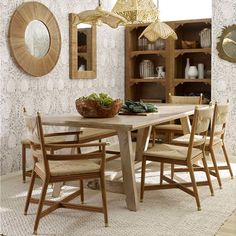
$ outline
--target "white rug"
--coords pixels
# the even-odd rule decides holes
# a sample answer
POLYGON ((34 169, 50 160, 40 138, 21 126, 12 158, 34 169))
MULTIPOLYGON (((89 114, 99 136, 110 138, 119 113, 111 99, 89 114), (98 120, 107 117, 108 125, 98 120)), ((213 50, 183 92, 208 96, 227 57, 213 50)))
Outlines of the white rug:
MULTIPOLYGON (((96 236, 100 235, 109 236, 121 236, 125 235, 132 236, 141 236, 145 235, 152 236, 157 236, 161 235, 166 236, 187 236, 192 235, 203 236, 214 235, 225 220, 236 208, 236 179, 231 180, 227 172, 222 171, 225 173, 223 180, 223 189, 220 190, 215 179, 213 182, 215 192, 215 196, 211 198, 208 186, 199 187, 199 191, 202 207, 202 211, 197 211, 194 198, 177 189, 145 192, 144 202, 140 204, 140 209, 136 212, 127 211, 125 204, 125 196, 121 194, 107 193, 108 201, 109 225, 108 229, 104 227, 103 214, 86 212, 66 209, 60 209, 41 219, 38 231, 38 235, 96 236)), ((1 185, 2 198, 1 201, 1 225, 0 234, 11 236, 24 236, 32 234, 36 210, 36 204, 31 204, 29 208, 28 215, 24 217, 23 212, 28 185, 21 182, 21 176, 3 178, 1 185)), ((100 192, 88 189, 85 193, 86 202, 90 204, 101 204, 101 198, 100 192)), ((148 174, 148 182, 153 182, 158 181, 157 172, 153 172, 153 167, 148 174)), ((62 187, 65 194, 73 190, 73 187, 62 187)), ((34 196, 38 194, 39 186, 34 192, 34 196)), ((141 174, 137 173, 137 182, 141 174)), ((203 174, 198 177, 203 178, 203 174)), ((181 178, 186 176, 182 174, 181 178)))

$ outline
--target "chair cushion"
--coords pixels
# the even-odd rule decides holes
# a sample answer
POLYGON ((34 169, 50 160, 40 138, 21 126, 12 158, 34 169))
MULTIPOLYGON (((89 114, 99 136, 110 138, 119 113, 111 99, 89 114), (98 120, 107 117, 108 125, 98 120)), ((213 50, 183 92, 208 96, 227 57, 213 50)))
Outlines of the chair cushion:
MULTIPOLYGON (((147 156, 162 158, 172 159, 179 160, 186 160, 187 158, 188 147, 174 145, 166 144, 156 144, 155 146, 151 148, 144 152, 144 155, 147 156)), ((195 148, 193 148, 192 151, 192 158, 202 153, 202 150, 195 148)))
MULTIPOLYGON (((189 143, 190 138, 190 134, 186 134, 186 135, 181 136, 172 140, 172 143, 175 144, 184 145, 188 145, 189 143)), ((202 138, 202 136, 200 135, 194 135, 194 145, 197 145, 200 141, 202 138)), ((222 141, 220 138, 216 137, 215 136, 213 143, 213 145, 223 142, 222 141)), ((206 139, 206 144, 204 145, 209 146, 210 142, 210 138, 209 135, 206 139)))
MULTIPOLYGON (((49 166, 51 175, 54 176, 74 175, 77 174, 89 173, 96 172, 100 170, 100 165, 90 160, 75 160, 71 161, 49 161, 49 166)), ((36 163, 36 166, 43 171, 44 171, 44 166, 42 162, 41 161, 36 163)))
POLYGON ((174 131, 179 133, 179 132, 183 133, 182 125, 178 124, 165 124, 156 126, 155 127, 156 130, 168 132, 168 131, 173 132, 174 132, 174 131))

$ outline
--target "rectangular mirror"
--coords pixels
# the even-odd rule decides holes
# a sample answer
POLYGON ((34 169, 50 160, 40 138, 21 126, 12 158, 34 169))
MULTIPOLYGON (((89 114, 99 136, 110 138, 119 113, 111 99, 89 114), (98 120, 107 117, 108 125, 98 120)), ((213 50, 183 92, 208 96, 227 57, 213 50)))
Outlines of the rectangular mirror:
POLYGON ((96 26, 82 23, 75 25, 73 24, 73 20, 76 14, 71 13, 69 16, 70 38, 70 79, 89 78, 96 78, 96 26))

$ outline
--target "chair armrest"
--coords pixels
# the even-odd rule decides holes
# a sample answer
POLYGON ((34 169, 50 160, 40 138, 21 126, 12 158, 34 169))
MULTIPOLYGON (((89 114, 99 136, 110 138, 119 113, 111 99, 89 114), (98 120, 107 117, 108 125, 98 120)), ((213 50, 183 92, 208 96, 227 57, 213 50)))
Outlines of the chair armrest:
POLYGON ((82 144, 76 143, 64 143, 58 144, 60 143, 56 144, 46 144, 45 147, 48 148, 75 148, 79 147, 77 148, 82 147, 104 147, 108 144, 104 142, 100 142, 102 143, 87 143, 83 144, 82 142, 82 144))
POLYGON ((50 133, 43 135, 46 137, 60 136, 73 135, 78 135, 82 133, 84 131, 72 131, 70 132, 62 132, 54 133, 50 133))
POLYGON ((97 159, 102 159, 103 163, 105 160, 105 152, 103 151, 97 151, 95 152, 88 153, 82 154, 47 154, 47 159, 51 161, 61 161, 76 160, 80 160, 97 159))

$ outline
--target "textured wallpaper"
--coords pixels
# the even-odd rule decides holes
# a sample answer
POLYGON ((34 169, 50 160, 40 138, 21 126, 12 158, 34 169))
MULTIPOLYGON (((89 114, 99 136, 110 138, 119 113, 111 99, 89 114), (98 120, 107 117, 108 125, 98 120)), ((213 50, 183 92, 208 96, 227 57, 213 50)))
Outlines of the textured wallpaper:
MULTIPOLYGON (((0 90, 1 121, 0 125, 1 147, 1 175, 21 169, 21 148, 20 141, 24 135, 24 123, 22 113, 23 106, 25 106, 30 114, 40 111, 45 114, 51 114, 67 112, 75 112, 75 107, 74 102, 77 97, 88 94, 95 91, 105 91, 115 97, 123 98, 124 92, 124 30, 121 28, 114 30, 105 26, 99 27, 97 31, 97 79, 91 79, 69 80, 69 44, 68 13, 76 13, 86 9, 96 8, 97 0, 43 0, 39 1, 48 7, 54 14, 59 24, 62 38, 62 48, 60 57, 58 63, 51 73, 39 78, 35 78, 27 75, 17 68, 9 54, 7 36, 10 18, 16 8, 24 1, 20 0, 1 0, 0 5, 0 90)), ((231 103, 229 121, 227 131, 227 144, 229 151, 236 155, 236 77, 236 65, 222 60, 218 57, 216 49, 216 38, 220 35, 222 27, 236 23, 236 0, 213 0, 213 39, 212 92, 214 100, 225 102, 228 97, 231 103)), ((115 0, 103 0, 104 8, 110 9, 115 0)))
MULTIPOLYGON (((76 13, 88 9, 94 9, 97 5, 97 1, 93 0, 62 0, 58 1, 52 0, 44 0, 38 1, 45 5, 52 11, 56 18, 60 28, 62 39, 62 47, 59 60, 55 68, 48 74, 42 77, 35 78, 26 74, 16 67, 9 53, 7 38, 10 18, 16 8, 24 1, 20 0, 4 0, 0 2, 1 13, 0 14, 0 55, 1 59, 0 86, 1 96, 0 100, 1 108, 1 124, 0 128, 1 144, 1 175, 21 169, 21 146, 20 141, 24 133, 24 123, 22 113, 23 106, 25 106, 30 114, 40 111, 45 114, 51 114, 69 112, 76 112, 74 102, 79 96, 86 95, 95 91, 105 91, 115 98, 123 98, 124 94, 124 30, 121 28, 115 30, 105 26, 98 27, 97 32, 97 79, 89 79, 69 80, 69 36, 68 13, 76 13)), ((103 2, 104 8, 111 8, 111 1, 107 0, 103 2)))
POLYGON ((218 52, 216 49, 217 39, 221 34, 223 26, 229 26, 236 23, 236 0, 213 0, 213 38, 212 71, 212 98, 219 102, 226 102, 227 98, 230 100, 230 114, 228 120, 226 136, 227 146, 229 150, 232 154, 236 155, 236 100, 236 63, 231 63, 227 61, 223 60, 218 57, 218 52))

